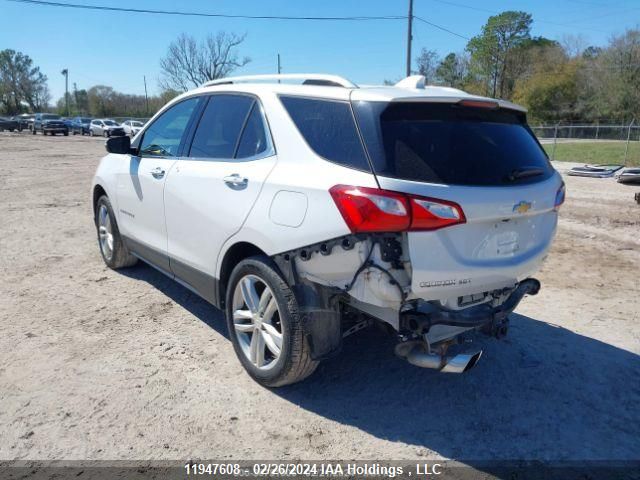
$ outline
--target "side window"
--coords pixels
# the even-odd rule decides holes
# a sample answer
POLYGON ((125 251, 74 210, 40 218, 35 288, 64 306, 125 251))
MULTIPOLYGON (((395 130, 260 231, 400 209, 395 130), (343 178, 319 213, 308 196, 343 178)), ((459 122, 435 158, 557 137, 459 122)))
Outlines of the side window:
POLYGON ((372 171, 364 152, 361 140, 357 131, 349 102, 281 96, 281 101, 301 134, 316 154, 328 160, 348 167, 368 171, 372 171))
POLYGON ((140 145, 140 156, 176 156, 185 131, 191 116, 196 107, 201 100, 201 97, 195 97, 183 101, 171 107, 161 115, 146 129, 140 145))
POLYGON ((247 96, 222 94, 212 96, 209 101, 204 111, 194 136, 189 155, 196 158, 210 158, 229 159, 233 158, 241 131, 254 102, 253 98, 247 96))
POLYGON ((267 147, 267 140, 265 127, 260 110, 259 104, 255 102, 252 109, 241 136, 236 154, 236 158, 246 158, 258 155, 266 151, 267 147))

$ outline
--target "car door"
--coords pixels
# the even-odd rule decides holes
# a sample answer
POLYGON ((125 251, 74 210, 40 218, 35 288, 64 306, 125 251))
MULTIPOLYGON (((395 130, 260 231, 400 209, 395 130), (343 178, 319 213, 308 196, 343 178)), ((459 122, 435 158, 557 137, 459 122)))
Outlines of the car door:
POLYGON ((276 163, 276 157, 260 103, 254 96, 240 94, 216 94, 209 98, 183 157, 178 160, 167 178, 165 190, 165 212, 170 262, 173 273, 209 301, 215 304, 215 276, 218 253, 225 241, 240 229, 258 196, 262 185, 276 163))
POLYGON ((182 148, 191 119, 202 97, 192 97, 170 107, 149 125, 138 144, 133 146, 138 155, 130 155, 128 169, 118 173, 118 183, 117 188, 120 230, 129 248, 135 253, 165 271, 170 271, 167 253, 167 240, 164 216, 164 189, 166 179, 182 148))

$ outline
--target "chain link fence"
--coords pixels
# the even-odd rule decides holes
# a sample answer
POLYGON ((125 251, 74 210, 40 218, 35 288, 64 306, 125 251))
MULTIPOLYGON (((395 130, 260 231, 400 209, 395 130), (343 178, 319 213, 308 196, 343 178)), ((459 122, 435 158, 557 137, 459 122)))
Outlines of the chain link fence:
POLYGON ((634 120, 628 124, 562 125, 563 124, 531 126, 532 129, 552 160, 597 164, 612 164, 630 166, 640 166, 640 125, 634 120))

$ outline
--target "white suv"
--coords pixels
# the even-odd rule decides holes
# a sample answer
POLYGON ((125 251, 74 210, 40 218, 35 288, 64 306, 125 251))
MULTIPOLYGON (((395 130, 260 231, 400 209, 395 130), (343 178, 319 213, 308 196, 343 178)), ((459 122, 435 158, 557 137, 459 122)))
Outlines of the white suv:
POLYGON ((500 336, 507 332, 507 316, 526 294, 537 294, 540 284, 530 277, 544 260, 556 229, 558 209, 564 199, 564 184, 527 125, 524 109, 508 102, 473 96, 456 89, 425 86, 423 77, 409 77, 392 87, 359 87, 343 78, 327 75, 284 75, 229 78, 210 82, 173 100, 154 116, 133 140, 128 137, 111 138, 93 181, 92 197, 101 253, 107 265, 117 270, 143 260, 225 311, 230 338, 241 363, 253 378, 266 386, 280 386, 304 379, 313 372, 320 360, 340 350, 342 338, 378 321, 399 337, 396 353, 414 365, 460 373, 474 366, 482 352, 466 352, 459 346, 461 334, 474 329, 500 336))

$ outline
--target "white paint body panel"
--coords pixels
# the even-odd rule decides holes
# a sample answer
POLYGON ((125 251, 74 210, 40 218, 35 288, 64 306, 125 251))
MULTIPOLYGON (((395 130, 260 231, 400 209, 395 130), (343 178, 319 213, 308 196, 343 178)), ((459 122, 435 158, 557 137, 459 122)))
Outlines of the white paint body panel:
POLYGON ((163 199, 165 182, 168 174, 176 160, 163 158, 143 158, 135 156, 117 155, 120 168, 116 173, 117 185, 118 223, 121 233, 133 239, 166 255, 167 251, 167 235, 165 221, 164 203, 163 199), (153 178, 151 171, 157 168, 163 169, 165 173, 162 178, 153 178))
POLYGON ((215 276, 216 261, 223 244, 233 235, 239 231, 257 199, 264 182, 278 160, 274 155, 260 160, 240 162, 182 158, 177 161, 167 177, 164 198, 168 245, 168 252, 170 257, 211 276, 215 276), (223 179, 234 174, 247 179, 246 187, 233 189, 223 179))

